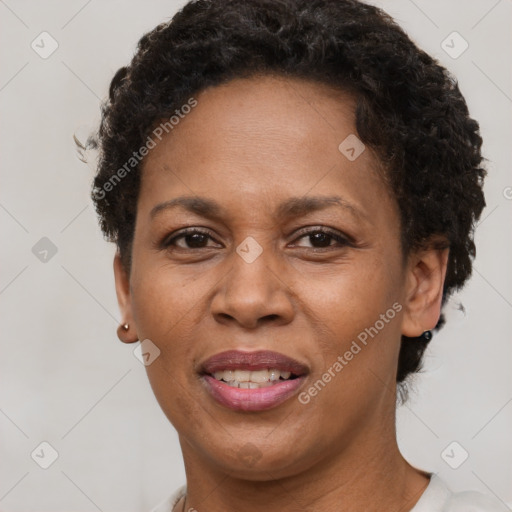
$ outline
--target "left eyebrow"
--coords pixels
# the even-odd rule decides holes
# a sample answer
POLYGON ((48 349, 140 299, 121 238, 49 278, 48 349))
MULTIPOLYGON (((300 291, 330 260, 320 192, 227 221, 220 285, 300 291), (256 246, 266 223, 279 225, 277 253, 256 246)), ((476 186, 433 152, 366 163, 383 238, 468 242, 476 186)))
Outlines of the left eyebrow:
MULTIPOLYGON (((305 196, 303 197, 293 197, 288 199, 279 205, 276 210, 275 217, 280 218, 301 217, 313 212, 325 209, 334 206, 341 208, 359 218, 366 218, 366 215, 357 207, 339 196, 305 196)), ((215 219, 221 219, 226 213, 225 209, 216 202, 214 200, 198 196, 182 196, 164 202, 157 205, 151 210, 150 217, 153 218, 160 212, 178 207, 182 208, 203 217, 215 219)))
POLYGON ((337 206, 347 211, 357 217, 365 217, 362 211, 352 204, 339 196, 305 196, 291 198, 280 204, 277 210, 277 216, 281 218, 298 217, 306 215, 310 213, 328 208, 333 206, 337 206))

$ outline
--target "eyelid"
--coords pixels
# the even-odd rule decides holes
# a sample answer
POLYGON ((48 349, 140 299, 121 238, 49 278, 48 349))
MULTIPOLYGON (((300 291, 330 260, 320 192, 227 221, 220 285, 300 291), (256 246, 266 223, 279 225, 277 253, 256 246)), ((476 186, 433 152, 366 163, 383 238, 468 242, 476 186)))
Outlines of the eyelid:
MULTIPOLYGON (((296 242, 301 239, 316 233, 323 233, 337 242, 338 246, 355 246, 355 240, 349 235, 336 229, 320 225, 311 225, 309 226, 304 226, 293 234, 293 241, 296 242)), ((181 229, 177 230, 172 233, 165 236, 158 245, 161 250, 167 249, 172 245, 175 247, 186 250, 188 248, 182 248, 176 245, 176 241, 185 237, 191 234, 203 234, 216 244, 220 244, 212 233, 208 228, 197 226, 189 226, 181 229)), ((336 248, 336 244, 321 248, 311 247, 318 250, 324 249, 336 248)), ((201 248, 192 248, 189 250, 208 249, 212 247, 203 247, 201 248)))
POLYGON ((344 246, 355 247, 356 243, 352 237, 341 231, 323 226, 318 226, 314 227, 309 227, 298 231, 294 236, 294 241, 319 233, 325 234, 339 244, 330 245, 326 247, 312 247, 311 249, 318 251, 340 248, 344 246))
POLYGON ((300 229, 293 235, 295 240, 302 238, 305 236, 319 232, 323 233, 334 238, 341 238, 348 245, 355 245, 355 241, 353 237, 344 232, 326 226, 318 225, 308 226, 300 229))
POLYGON ((189 226, 176 231, 172 233, 165 236, 158 245, 161 249, 165 249, 170 246, 173 241, 180 239, 190 234, 194 234, 198 233, 207 236, 216 243, 219 244, 219 243, 208 228, 193 226, 189 226))

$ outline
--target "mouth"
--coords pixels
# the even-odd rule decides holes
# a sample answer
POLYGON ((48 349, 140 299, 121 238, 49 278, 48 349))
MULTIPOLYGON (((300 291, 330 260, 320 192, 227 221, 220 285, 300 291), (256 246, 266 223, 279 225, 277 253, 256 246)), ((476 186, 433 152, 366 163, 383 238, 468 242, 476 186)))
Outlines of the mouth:
POLYGON ((213 377, 217 380, 225 383, 232 387, 243 389, 259 389, 276 385, 283 381, 296 379, 298 376, 288 371, 282 371, 275 369, 266 369, 253 371, 245 370, 223 370, 214 372, 213 377))
POLYGON ((246 411, 260 411, 276 407, 295 394, 304 381, 309 370, 307 366, 293 359, 278 353, 269 351, 245 352, 232 350, 215 355, 204 362, 201 367, 200 374, 206 389, 212 398, 222 405, 233 410, 246 411))

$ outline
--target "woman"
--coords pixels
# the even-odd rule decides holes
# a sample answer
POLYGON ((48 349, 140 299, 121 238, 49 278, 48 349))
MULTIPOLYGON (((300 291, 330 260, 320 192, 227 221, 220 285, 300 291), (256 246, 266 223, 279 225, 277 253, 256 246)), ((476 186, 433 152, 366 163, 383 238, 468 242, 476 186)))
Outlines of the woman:
POLYGON ((475 251, 472 230, 484 207, 481 138, 458 87, 446 70, 412 43, 402 30, 381 10, 354 0, 202 0, 188 3, 174 18, 144 36, 130 65, 119 70, 112 81, 96 143, 101 155, 92 193, 105 235, 119 247, 114 262, 117 295, 123 318, 117 334, 124 343, 140 341, 149 379, 160 406, 179 434, 188 482, 155 511, 360 511, 498 511, 502 505, 478 493, 453 494, 441 479, 409 464, 398 450, 395 428, 396 399, 408 376, 418 370, 432 330, 442 327, 441 306, 469 278, 475 251))

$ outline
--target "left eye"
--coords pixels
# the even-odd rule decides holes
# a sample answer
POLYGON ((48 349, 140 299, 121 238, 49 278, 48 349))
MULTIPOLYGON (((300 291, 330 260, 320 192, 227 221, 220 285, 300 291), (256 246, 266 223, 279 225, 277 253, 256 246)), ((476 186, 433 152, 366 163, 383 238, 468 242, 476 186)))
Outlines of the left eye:
POLYGON ((322 230, 317 229, 317 230, 307 232, 302 234, 297 240, 309 238, 309 242, 313 245, 314 248, 323 248, 332 247, 331 243, 334 239, 341 246, 346 246, 350 244, 349 240, 345 237, 339 233, 322 230))

